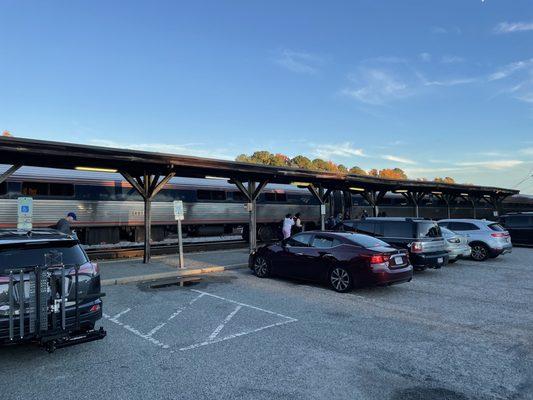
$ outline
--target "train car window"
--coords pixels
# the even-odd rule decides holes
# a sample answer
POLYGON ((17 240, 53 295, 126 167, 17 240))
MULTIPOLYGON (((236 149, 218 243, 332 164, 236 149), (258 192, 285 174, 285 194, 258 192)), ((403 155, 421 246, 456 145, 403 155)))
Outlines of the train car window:
POLYGON ((22 184, 22 188, 21 193, 26 196, 32 196, 30 197, 39 196, 47 196, 49 193, 49 187, 48 183, 38 182, 23 182, 22 184))
POLYGON ((212 200, 225 201, 226 199, 226 192, 222 191, 211 191, 212 196, 212 200))
POLYGON ((246 197, 240 192, 234 191, 236 192, 232 192, 233 200, 236 201, 242 202, 246 202, 248 201, 246 197))
POLYGON ((7 182, 4 182, 0 183, 0 195, 3 195, 7 194, 7 182))
POLYGON ((285 202, 287 201, 287 197, 286 193, 282 193, 270 192, 269 193, 265 193, 265 201, 270 202, 285 202))
POLYGON ((49 186, 49 195, 51 196, 55 196, 70 197, 74 196, 74 185, 72 184, 58 183, 50 183, 49 186))
POLYGON ((197 199, 200 200, 206 200, 225 201, 226 199, 226 193, 225 191, 213 190, 197 190, 197 199))

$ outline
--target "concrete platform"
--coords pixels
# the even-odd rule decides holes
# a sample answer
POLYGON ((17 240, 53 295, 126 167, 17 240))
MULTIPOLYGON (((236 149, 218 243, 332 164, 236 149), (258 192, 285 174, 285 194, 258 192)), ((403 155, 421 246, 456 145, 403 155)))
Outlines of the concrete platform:
POLYGON ((220 272, 231 269, 247 267, 248 249, 237 249, 233 250, 223 250, 207 252, 191 253, 185 255, 185 268, 181 269, 177 269, 178 261, 178 255, 152 257, 152 263, 144 264, 141 259, 102 261, 98 263, 100 269, 103 286, 141 282, 150 280, 161 279, 178 276, 186 276, 216 272, 220 272))

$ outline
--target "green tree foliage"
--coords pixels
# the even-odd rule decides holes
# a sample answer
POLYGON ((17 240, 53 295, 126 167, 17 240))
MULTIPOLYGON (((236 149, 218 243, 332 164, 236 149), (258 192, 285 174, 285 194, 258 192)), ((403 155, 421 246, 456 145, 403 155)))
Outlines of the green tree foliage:
POLYGON ((313 167, 312 163, 310 159, 304 156, 300 155, 298 155, 291 160, 291 166, 303 169, 312 169, 313 167))
POLYGON ((455 181, 454 179, 450 177, 446 177, 442 178, 440 177, 436 177, 435 179, 434 177, 434 182, 441 183, 446 183, 451 184, 455 183, 455 181))
POLYGON ((236 161, 241 162, 252 162, 250 158, 250 157, 245 154, 241 154, 236 157, 236 161))
POLYGON ((353 166, 355 167, 350 168, 349 172, 350 174, 363 175, 367 175, 367 172, 361 168, 357 166, 353 166))
MULTIPOLYGON (((332 162, 318 158, 312 160, 302 155, 298 155, 291 159, 285 155, 280 153, 274 154, 267 151, 256 151, 251 155, 241 154, 236 157, 236 161, 283 167, 287 166, 304 169, 331 172, 345 174, 368 175, 385 179, 404 180, 408 179, 406 173, 400 168, 372 169, 367 172, 358 166, 354 166, 348 170, 347 167, 341 164, 338 165, 332 162)), ((454 179, 450 177, 438 178, 434 178, 434 182, 455 183, 454 179)), ((424 178, 418 178, 419 181, 428 181, 424 178)))

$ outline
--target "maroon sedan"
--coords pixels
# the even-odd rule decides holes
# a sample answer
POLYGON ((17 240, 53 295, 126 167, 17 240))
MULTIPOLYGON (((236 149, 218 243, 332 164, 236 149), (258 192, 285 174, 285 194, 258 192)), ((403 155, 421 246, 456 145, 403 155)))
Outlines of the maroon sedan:
POLYGON ((264 278, 273 275, 320 282, 328 282, 335 291, 346 292, 356 286, 371 285, 388 285, 411 281, 413 274, 413 270, 407 254, 404 250, 399 250, 378 239, 365 235, 346 232, 330 232, 312 231, 297 234, 280 242, 262 247, 250 255, 249 266, 259 278, 264 278))

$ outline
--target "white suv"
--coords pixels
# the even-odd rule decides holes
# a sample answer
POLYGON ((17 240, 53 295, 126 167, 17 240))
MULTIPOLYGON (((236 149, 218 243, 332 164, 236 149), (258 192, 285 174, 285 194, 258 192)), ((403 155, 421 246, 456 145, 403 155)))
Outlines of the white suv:
POLYGON ((444 227, 454 232, 458 233, 467 237, 468 243, 472 249, 471 256, 474 260, 483 261, 489 258, 494 258, 501 254, 510 253, 512 250, 512 245, 509 233, 500 225, 492 221, 473 219, 445 219, 438 221, 439 226, 444 227))

